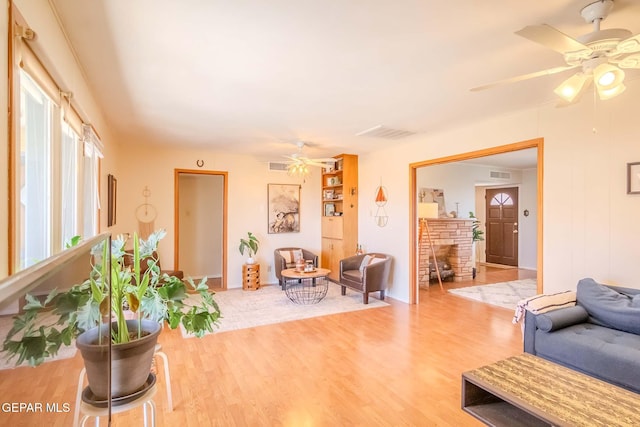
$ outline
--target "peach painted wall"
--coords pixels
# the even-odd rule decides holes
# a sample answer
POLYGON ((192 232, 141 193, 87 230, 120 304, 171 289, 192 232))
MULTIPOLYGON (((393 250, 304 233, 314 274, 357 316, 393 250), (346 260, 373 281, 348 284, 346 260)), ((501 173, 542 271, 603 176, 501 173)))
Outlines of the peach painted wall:
POLYGON ((580 104, 565 108, 555 108, 555 101, 537 108, 466 125, 437 134, 416 134, 402 144, 395 143, 387 149, 360 156, 360 194, 372 194, 381 179, 389 191, 389 202, 386 207, 390 222, 383 228, 377 227, 369 216, 371 202, 360 201, 359 235, 367 250, 386 252, 395 258, 390 296, 407 302, 409 277, 415 272, 409 271, 409 185, 409 164, 416 162, 508 144, 540 137, 544 137, 544 207, 543 278, 545 292, 575 289, 578 279, 591 277, 602 282, 624 286, 640 288, 640 264, 638 260, 638 242, 640 238, 640 195, 626 195, 626 162, 640 161, 640 126, 636 123, 640 96, 640 80, 629 81, 627 90, 622 96, 596 105, 586 97, 580 104))

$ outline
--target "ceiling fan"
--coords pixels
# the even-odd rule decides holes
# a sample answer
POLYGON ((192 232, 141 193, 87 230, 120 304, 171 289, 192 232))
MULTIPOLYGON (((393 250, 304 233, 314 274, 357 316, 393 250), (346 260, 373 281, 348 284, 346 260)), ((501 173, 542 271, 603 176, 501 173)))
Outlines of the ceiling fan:
POLYGON ((603 100, 612 98, 622 93, 626 88, 624 84, 625 73, 623 69, 640 69, 640 34, 633 35, 628 29, 600 29, 600 22, 606 18, 613 7, 613 0, 601 0, 585 6, 580 13, 587 23, 593 23, 593 31, 575 39, 546 24, 528 26, 514 33, 563 54, 566 65, 518 76, 474 88, 470 91, 478 91, 501 85, 558 73, 572 69, 581 69, 562 83, 553 91, 568 103, 574 102, 594 83, 599 97, 603 100))
POLYGON ((305 143, 299 140, 296 144, 298 148, 297 152, 291 155, 284 155, 285 158, 290 159, 286 162, 288 165, 287 170, 290 175, 299 175, 304 177, 310 173, 309 166, 320 167, 327 169, 331 168, 335 164, 336 160, 335 158, 310 158, 304 155, 303 150, 305 143))

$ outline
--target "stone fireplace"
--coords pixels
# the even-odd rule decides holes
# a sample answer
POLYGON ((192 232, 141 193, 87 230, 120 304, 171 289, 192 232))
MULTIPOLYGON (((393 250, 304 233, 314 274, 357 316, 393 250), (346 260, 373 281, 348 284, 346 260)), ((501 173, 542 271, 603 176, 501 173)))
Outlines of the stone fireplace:
MULTIPOLYGON (((429 228, 437 259, 446 258, 454 273, 454 281, 468 280, 472 278, 472 254, 473 234, 472 229, 473 219, 444 218, 428 219, 429 228)), ((425 224, 426 219, 420 219, 418 245, 419 266, 418 277, 420 287, 429 287, 429 260, 432 256, 425 224)))

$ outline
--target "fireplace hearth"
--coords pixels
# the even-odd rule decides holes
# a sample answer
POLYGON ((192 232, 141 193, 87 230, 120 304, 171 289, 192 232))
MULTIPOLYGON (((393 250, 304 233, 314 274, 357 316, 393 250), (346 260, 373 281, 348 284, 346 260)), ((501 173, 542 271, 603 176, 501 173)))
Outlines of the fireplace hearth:
MULTIPOLYGON (((429 219, 429 228, 437 259, 449 265, 451 273, 443 273, 444 269, 440 268, 441 277, 444 281, 446 275, 456 281, 472 279, 472 240, 473 234, 472 229, 473 219, 443 218, 429 219)), ((431 254, 431 249, 424 226, 419 228, 423 231, 419 238, 419 286, 428 288, 430 279, 437 278, 431 254), (431 270, 433 265, 433 277, 431 270)))

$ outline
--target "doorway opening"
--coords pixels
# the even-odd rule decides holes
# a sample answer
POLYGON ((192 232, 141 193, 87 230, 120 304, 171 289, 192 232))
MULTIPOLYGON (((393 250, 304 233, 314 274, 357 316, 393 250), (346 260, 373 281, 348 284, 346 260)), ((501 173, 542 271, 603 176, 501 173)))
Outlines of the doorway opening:
POLYGON ((209 287, 215 290, 227 290, 227 252, 227 191, 228 181, 227 172, 177 169, 174 176, 175 198, 175 234, 174 265, 185 273, 185 277, 193 277, 196 283, 206 276, 209 287))
MULTIPOLYGON (((409 302, 413 304, 417 303, 418 293, 418 271, 417 267, 418 255, 418 219, 417 215, 418 195, 418 169, 428 166, 459 162, 470 161, 484 157, 530 149, 535 149, 537 160, 535 182, 536 182, 535 201, 537 214, 535 235, 536 243, 536 258, 535 262, 538 280, 538 292, 542 292, 543 286, 543 261, 542 257, 543 217, 542 205, 543 201, 543 138, 534 139, 472 152, 413 163, 409 165, 410 171, 410 183, 409 230, 410 234, 409 241, 410 267, 411 271, 409 283, 409 302)), ((515 225, 511 224, 513 235, 513 229, 515 225)))

